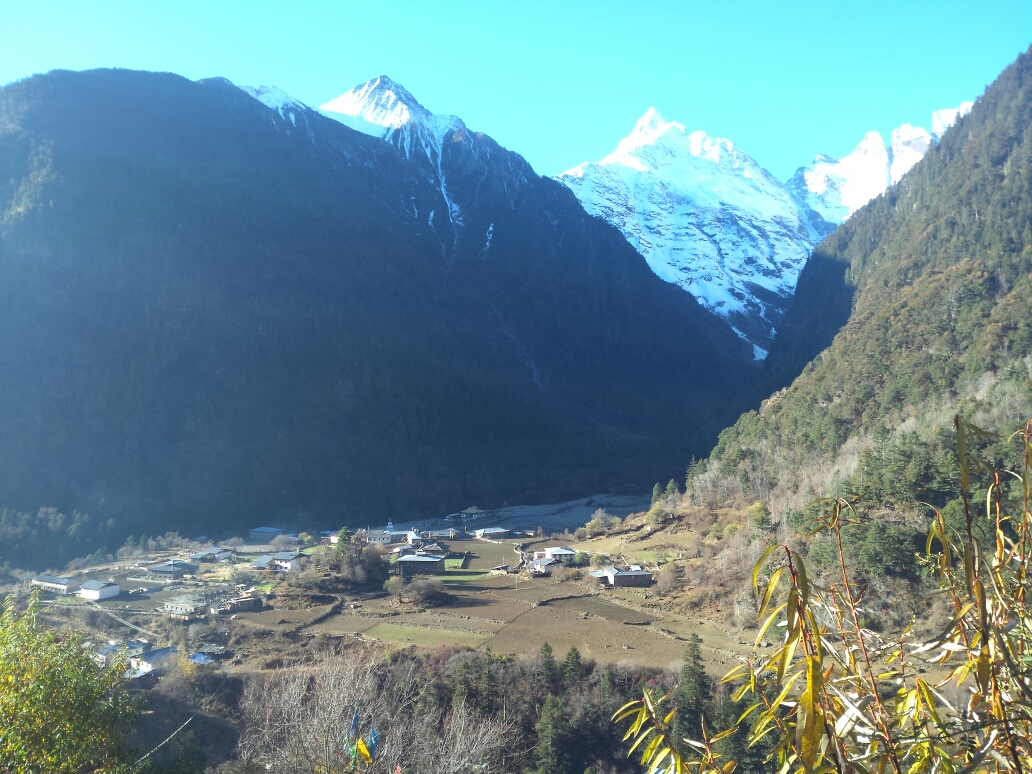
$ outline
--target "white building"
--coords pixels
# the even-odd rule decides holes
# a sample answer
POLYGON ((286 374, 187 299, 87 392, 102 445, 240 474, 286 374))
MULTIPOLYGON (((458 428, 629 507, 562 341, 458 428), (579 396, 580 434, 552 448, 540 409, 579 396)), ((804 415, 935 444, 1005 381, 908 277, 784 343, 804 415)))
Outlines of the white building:
POLYGON ((567 547, 551 547, 538 551, 534 551, 534 559, 548 558, 563 563, 568 563, 573 561, 576 555, 575 551, 567 547))
POLYGON ((45 575, 40 575, 32 578, 31 585, 56 594, 66 595, 74 593, 79 587, 79 582, 68 578, 45 575))
POLYGON ((301 559, 304 555, 297 551, 282 551, 272 555, 261 556, 252 563, 252 567, 262 570, 272 570, 278 572, 289 572, 300 566, 301 559))
POLYGON ((214 546, 210 546, 190 556, 190 559, 194 561, 230 561, 233 557, 233 551, 229 549, 214 546))
POLYGON ((93 580, 88 580, 81 584, 79 592, 80 597, 89 600, 97 601, 118 596, 120 593, 120 587, 116 584, 108 582, 93 580))

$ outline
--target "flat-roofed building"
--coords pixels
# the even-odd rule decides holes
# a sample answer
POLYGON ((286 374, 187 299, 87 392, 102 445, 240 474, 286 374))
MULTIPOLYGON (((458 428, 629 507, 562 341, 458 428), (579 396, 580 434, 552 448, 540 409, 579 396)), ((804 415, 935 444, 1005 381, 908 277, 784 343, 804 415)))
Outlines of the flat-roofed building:
POLYGON ((62 595, 66 595, 74 593, 79 587, 79 582, 68 578, 48 575, 44 574, 34 577, 31 581, 31 585, 49 592, 62 595))
POLYGON ((608 566, 600 570, 589 572, 591 576, 603 581, 612 587, 649 587, 653 582, 653 573, 642 569, 634 564, 631 569, 625 570, 612 566, 608 566))
POLYGON ((147 573, 152 577, 164 579, 177 579, 189 574, 195 573, 198 569, 198 565, 179 559, 172 559, 160 564, 151 566, 147 568, 147 573))
POLYGON ((207 603, 202 597, 194 595, 182 595, 168 600, 164 604, 164 611, 170 618, 178 620, 191 620, 196 617, 205 615, 207 603))
POLYGON ((510 530, 499 527, 489 527, 475 530, 473 534, 478 539, 482 539, 489 540, 510 537, 510 530))

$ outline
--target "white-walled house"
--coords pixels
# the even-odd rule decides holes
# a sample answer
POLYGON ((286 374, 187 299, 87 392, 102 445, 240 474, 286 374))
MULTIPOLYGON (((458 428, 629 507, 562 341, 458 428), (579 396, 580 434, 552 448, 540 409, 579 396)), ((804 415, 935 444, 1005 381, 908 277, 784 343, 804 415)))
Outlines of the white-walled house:
POLYGON ((85 599, 96 601, 109 598, 116 597, 120 594, 120 587, 116 584, 108 582, 93 580, 88 580, 81 584, 79 592, 80 597, 85 599))
POLYGON ((534 559, 548 558, 565 564, 573 561, 576 555, 575 551, 568 547, 551 547, 538 551, 534 551, 534 559))
POLYGON ((252 563, 252 567, 262 570, 272 570, 278 572, 289 572, 300 566, 300 562, 304 555, 297 551, 282 551, 272 555, 261 556, 252 563))
POLYGON ((31 585, 56 594, 65 595, 73 594, 79 587, 79 582, 68 578, 52 576, 43 574, 35 577, 31 580, 31 585))
POLYGON ((366 542, 371 545, 388 545, 393 542, 393 533, 382 530, 368 530, 366 533, 366 542))

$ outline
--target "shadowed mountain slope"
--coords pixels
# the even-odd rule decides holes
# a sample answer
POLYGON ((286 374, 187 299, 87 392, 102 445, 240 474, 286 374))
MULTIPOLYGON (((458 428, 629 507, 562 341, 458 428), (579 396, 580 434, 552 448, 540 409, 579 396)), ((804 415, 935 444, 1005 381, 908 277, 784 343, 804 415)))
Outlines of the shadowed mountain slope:
POLYGON ((35 76, 0 91, 0 504, 25 510, 50 505, 115 518, 129 531, 197 530, 208 533, 307 512, 328 526, 507 500, 534 501, 605 489, 641 487, 676 473, 680 461, 705 449, 742 408, 748 368, 730 354, 742 345, 684 292, 659 280, 615 229, 587 215, 564 185, 536 175, 521 157, 466 129, 448 136, 443 147, 450 203, 427 175, 393 148, 300 106, 277 111, 221 79, 195 83, 173 75, 117 70, 35 76), (440 217, 459 206, 461 219, 440 217))

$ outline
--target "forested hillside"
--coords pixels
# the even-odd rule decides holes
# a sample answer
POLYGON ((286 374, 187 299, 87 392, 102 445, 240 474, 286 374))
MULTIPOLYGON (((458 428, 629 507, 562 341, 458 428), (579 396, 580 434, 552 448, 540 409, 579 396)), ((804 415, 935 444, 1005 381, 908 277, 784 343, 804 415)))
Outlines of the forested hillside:
POLYGON ((957 495, 951 423, 955 410, 991 430, 1008 431, 1032 414, 1032 51, 1028 51, 1006 69, 959 123, 892 189, 863 208, 819 246, 800 279, 798 291, 770 355, 769 368, 779 384, 792 383, 723 432, 709 459, 693 468, 687 483, 694 502, 715 506, 764 500, 787 527, 816 494, 857 493, 880 505, 881 522, 914 523, 920 519, 918 500, 946 507, 957 495))

